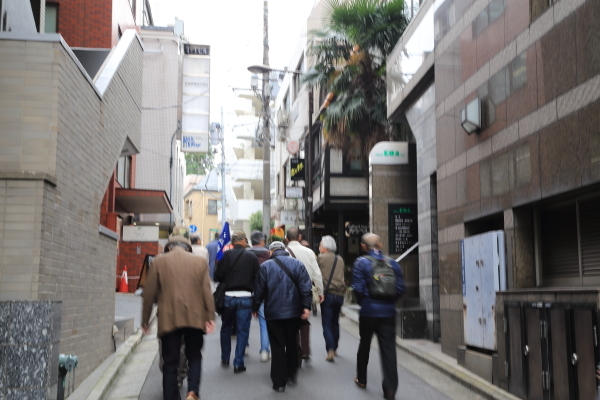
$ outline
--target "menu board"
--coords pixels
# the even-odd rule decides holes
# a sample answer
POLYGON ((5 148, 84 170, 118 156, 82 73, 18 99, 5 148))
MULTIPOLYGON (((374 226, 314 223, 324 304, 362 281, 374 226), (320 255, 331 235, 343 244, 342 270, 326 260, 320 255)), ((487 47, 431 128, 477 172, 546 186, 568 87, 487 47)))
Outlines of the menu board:
POLYGON ((418 231, 417 204, 388 204, 389 238, 389 254, 402 254, 418 241, 418 231))

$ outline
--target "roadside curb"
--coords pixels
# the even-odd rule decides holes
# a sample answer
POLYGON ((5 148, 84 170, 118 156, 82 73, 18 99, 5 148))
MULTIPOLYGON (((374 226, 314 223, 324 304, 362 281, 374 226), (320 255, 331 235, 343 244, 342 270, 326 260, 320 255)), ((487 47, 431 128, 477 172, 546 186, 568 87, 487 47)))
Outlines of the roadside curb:
MULTIPOLYGON (((141 328, 137 328, 139 329, 127 339, 117 350, 113 361, 110 363, 85 400, 102 400, 109 390, 124 365, 129 359, 137 347, 141 342, 144 336, 141 328)), ((156 317, 156 306, 152 312, 150 319, 150 324, 152 324, 156 317)))
MULTIPOLYGON (((462 370, 462 367, 449 364, 417 349, 406 340, 396 337, 396 346, 407 353, 435 368, 460 384, 487 399, 494 400, 521 400, 521 399, 492 384, 476 375, 462 370)), ((345 307, 341 307, 346 318, 358 324, 358 311, 345 307)))

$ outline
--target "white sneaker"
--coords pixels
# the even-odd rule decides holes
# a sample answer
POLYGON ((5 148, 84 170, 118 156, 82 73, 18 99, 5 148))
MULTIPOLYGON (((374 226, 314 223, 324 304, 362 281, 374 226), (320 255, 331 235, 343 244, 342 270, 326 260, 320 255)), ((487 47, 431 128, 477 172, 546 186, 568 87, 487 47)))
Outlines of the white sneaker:
POLYGON ((264 350, 260 353, 262 363, 263 362, 265 362, 269 361, 270 357, 270 353, 268 351, 264 350))

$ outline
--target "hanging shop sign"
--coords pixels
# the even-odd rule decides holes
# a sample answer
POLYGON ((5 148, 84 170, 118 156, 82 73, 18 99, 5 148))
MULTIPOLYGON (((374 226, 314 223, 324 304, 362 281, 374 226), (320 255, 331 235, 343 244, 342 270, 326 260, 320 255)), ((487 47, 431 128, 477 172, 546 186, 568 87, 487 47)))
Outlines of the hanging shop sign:
POLYGON ((354 236, 358 235, 361 236, 369 232, 369 225, 367 224, 363 224, 349 221, 345 221, 345 236, 347 237, 354 236))
POLYGON ((417 208, 417 204, 388 204, 388 219, 389 223, 388 227, 389 241, 389 253, 394 254, 402 254, 418 241, 418 229, 417 208))
POLYGON ((408 152, 408 142, 392 142, 386 141, 377 143, 372 149, 369 155, 369 165, 400 165, 409 163, 408 152))
POLYGON ((286 187, 285 192, 285 198, 298 199, 303 198, 303 187, 286 187))
POLYGON ((304 180, 305 178, 304 165, 304 159, 295 158, 290 160, 290 176, 292 181, 304 180))

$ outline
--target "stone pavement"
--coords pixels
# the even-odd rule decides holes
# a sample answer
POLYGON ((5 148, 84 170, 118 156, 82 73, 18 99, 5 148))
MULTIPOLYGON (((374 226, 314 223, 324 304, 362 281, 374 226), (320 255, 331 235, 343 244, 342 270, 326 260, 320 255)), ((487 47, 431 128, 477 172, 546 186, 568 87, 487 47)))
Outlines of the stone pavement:
MULTIPOLYGON (((272 390, 270 378, 270 363, 261 363, 259 356, 259 332, 257 320, 252 320, 250 339, 250 355, 245 358, 246 372, 233 375, 233 367, 226 368, 220 367, 220 346, 218 332, 205 336, 200 396, 203 400, 212 399, 242 399, 246 400, 279 399, 283 397, 287 399, 323 399, 334 400, 351 399, 356 400, 382 398, 380 365, 376 339, 374 341, 369 363, 368 386, 366 390, 358 389, 353 382, 358 344, 358 326, 349 319, 341 318, 342 331, 338 356, 334 363, 327 362, 320 316, 311 318, 311 334, 312 360, 308 363, 304 363, 298 374, 298 385, 294 387, 287 386, 285 394, 276 393, 272 390)), ((413 357, 398 350, 399 366, 398 370, 400 386, 396 399, 443 400, 472 400, 484 398, 465 388, 450 377, 413 357)), ((158 368, 158 359, 155 360, 139 398, 145 400, 162 400, 162 376, 158 368)), ((186 381, 180 393, 183 400, 187 391, 186 381)))

